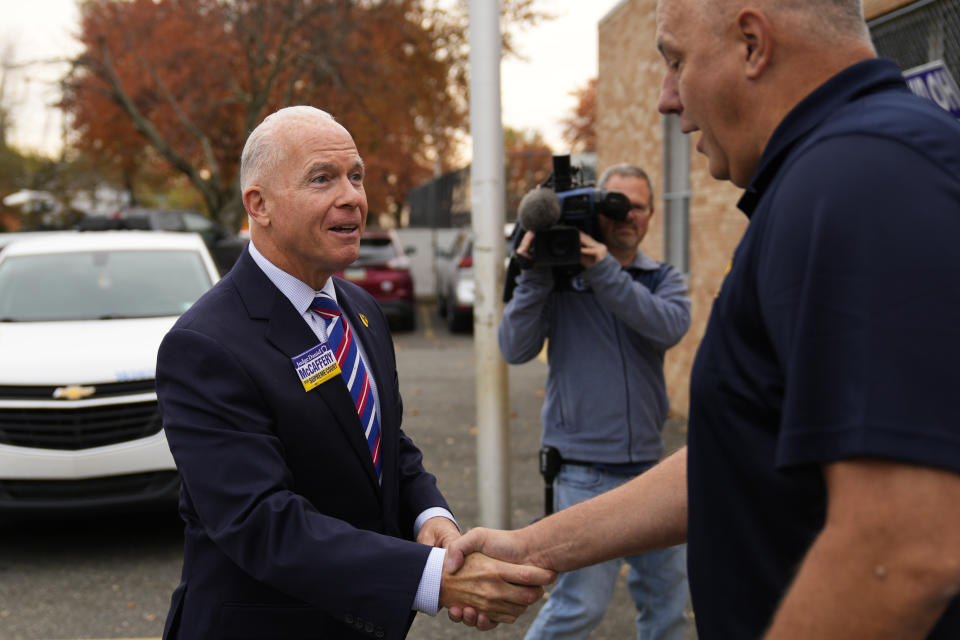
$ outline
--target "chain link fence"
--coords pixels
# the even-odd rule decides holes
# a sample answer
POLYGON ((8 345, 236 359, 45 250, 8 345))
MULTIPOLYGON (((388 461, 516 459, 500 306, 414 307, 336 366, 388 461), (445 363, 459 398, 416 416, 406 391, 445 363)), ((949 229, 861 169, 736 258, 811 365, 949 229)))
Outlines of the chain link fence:
POLYGON ((960 69, 960 0, 920 0, 868 22, 872 38, 879 55, 892 59, 905 71, 936 60, 942 60, 955 80, 960 69))

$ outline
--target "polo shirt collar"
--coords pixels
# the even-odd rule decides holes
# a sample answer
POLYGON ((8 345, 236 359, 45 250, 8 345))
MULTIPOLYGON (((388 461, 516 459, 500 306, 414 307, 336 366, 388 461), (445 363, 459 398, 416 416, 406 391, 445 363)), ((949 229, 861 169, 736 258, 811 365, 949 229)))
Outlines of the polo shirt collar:
POLYGON ((648 271, 657 271, 660 267, 660 263, 646 255, 638 247, 637 254, 633 262, 625 268, 628 269, 634 269, 648 271))
POLYGON ((765 191, 796 144, 831 115, 848 103, 864 94, 874 92, 888 85, 900 85, 906 89, 901 71, 892 60, 874 58, 857 63, 843 70, 815 90, 792 109, 776 128, 767 145, 750 182, 737 205, 748 217, 752 215, 765 191))

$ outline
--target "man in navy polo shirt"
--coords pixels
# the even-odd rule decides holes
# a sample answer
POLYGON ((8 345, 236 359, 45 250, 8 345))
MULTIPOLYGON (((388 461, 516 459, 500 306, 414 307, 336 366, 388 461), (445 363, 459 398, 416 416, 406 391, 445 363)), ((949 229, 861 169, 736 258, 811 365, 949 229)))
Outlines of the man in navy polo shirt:
MULTIPOLYGON (((687 540, 690 583, 699 639, 960 639, 960 404, 955 397, 960 348, 960 263, 955 246, 960 234, 960 125, 931 102, 911 96, 895 64, 877 59, 857 0, 659 0, 658 45, 667 65, 659 111, 677 114, 684 132, 700 132, 696 148, 707 157, 711 174, 746 189, 739 205, 751 220, 717 298, 692 372, 689 446, 625 486, 516 532, 474 531, 455 545, 447 560, 454 567, 461 551, 475 550, 562 570, 687 540)), ((466 611, 466 623, 489 624, 466 611)))

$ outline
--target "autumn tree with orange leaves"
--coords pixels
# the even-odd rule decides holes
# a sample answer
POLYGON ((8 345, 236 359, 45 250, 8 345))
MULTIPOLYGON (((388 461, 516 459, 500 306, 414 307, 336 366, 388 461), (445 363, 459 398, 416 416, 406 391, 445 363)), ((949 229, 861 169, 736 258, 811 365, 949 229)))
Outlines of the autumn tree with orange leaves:
POLYGON ((527 192, 541 184, 549 175, 552 170, 552 152, 538 131, 521 131, 506 127, 504 131, 506 184, 505 184, 507 213, 509 217, 515 216, 520 201, 527 192))
MULTIPOLYGON (((367 167, 366 189, 372 213, 392 213, 398 209, 409 189, 430 177, 437 165, 449 167, 468 123, 467 81, 466 4, 463 0, 442 9, 429 0, 87 0, 81 4, 80 39, 85 49, 64 81, 63 107, 75 128, 72 146, 128 176, 157 163, 186 177, 200 195, 211 217, 236 230, 245 219, 239 194, 238 161, 247 133, 271 111, 293 104, 312 104, 332 113, 353 134, 367 167)), ((533 9, 534 0, 504 0, 504 25, 534 24, 542 16, 533 9)), ((510 39, 504 38, 504 51, 511 51, 510 39)))
POLYGON ((571 114, 562 120, 564 140, 571 145, 571 150, 582 152, 592 151, 596 150, 596 92, 597 78, 592 78, 582 87, 570 93, 578 101, 571 114))

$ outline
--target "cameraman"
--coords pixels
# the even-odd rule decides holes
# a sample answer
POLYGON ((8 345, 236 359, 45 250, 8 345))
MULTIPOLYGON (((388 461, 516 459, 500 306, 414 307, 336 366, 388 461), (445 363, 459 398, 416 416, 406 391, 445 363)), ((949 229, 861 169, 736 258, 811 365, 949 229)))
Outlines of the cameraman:
MULTIPOLYGON (((655 261, 638 250, 653 213, 652 188, 647 173, 632 164, 618 164, 603 172, 598 187, 624 193, 632 207, 623 223, 598 215, 601 243, 581 231, 581 264, 585 269, 573 277, 555 278, 551 267, 536 267, 536 256, 530 254, 534 233, 527 231, 516 251, 535 264, 521 273, 499 328, 499 345, 504 358, 515 365, 535 358, 548 338, 548 375, 543 413, 543 446, 557 449, 563 460, 554 484, 555 509, 562 509, 617 487, 654 465, 663 453, 662 429, 669 410, 663 368, 665 350, 678 342, 690 326, 690 304, 682 275, 672 266, 655 261)), ((680 546, 629 557, 628 585, 638 612, 638 637, 660 640, 682 640, 685 635, 688 594, 684 547, 680 546)), ((621 560, 614 560, 561 575, 525 639, 585 639, 602 618, 615 586, 621 560)))

